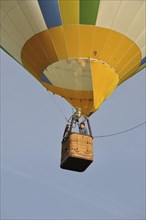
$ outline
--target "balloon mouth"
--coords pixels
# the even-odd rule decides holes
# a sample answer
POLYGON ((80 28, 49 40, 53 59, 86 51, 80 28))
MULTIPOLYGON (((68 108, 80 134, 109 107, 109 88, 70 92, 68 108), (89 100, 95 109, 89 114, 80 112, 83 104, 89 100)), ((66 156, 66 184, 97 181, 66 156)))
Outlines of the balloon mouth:
POLYGON ((67 89, 75 90, 88 91, 93 91, 92 76, 91 62, 92 63, 98 63, 112 69, 115 73, 117 73, 115 68, 105 61, 98 59, 94 58, 74 57, 76 58, 71 58, 65 59, 55 62, 52 64, 47 66, 43 72, 41 76, 41 81, 53 85, 60 88, 67 89))
POLYGON ((115 69, 110 65, 106 62, 98 59, 92 58, 71 58, 67 59, 61 60, 50 65, 45 69, 42 75, 42 84, 49 90, 58 95, 62 96, 76 109, 81 108, 82 113, 86 116, 90 116, 94 112, 97 110, 104 101, 115 89, 118 85, 119 77, 115 69))
POLYGON ((41 78, 43 82, 51 84, 54 86, 64 89, 74 90, 83 91, 91 91, 93 90, 92 83, 92 76, 91 71, 90 60, 86 58, 68 58, 70 59, 65 59, 55 62, 47 67, 43 72, 42 76, 41 78))

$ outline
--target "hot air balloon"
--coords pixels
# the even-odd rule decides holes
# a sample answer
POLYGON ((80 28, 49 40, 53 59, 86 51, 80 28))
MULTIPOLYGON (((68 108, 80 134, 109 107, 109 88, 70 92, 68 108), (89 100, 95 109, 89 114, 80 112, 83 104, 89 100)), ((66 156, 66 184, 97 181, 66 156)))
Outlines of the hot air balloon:
MULTIPOLYGON (((1 0, 1 48, 3 49, 33 75, 47 90, 64 98, 77 110, 73 116, 71 121, 77 120, 82 116, 86 119, 99 109, 101 105, 112 93, 117 87, 136 73, 146 66, 146 58, 145 54, 146 48, 145 41, 146 37, 145 16, 146 0, 57 0, 15 0, 9 1, 1 0)), ((77 157, 73 159, 80 159, 81 163, 74 161, 68 165, 69 169, 78 170, 77 168, 73 168, 75 162, 79 168, 84 161, 89 162, 80 171, 85 170, 88 165, 93 161, 92 140, 92 134, 88 135, 81 135, 78 141, 83 143, 84 138, 84 144, 91 149, 87 153, 88 156, 85 158, 76 152, 77 157)), ((68 156, 69 145, 78 134, 74 134, 74 137, 70 138, 67 145, 64 146, 63 150, 68 156)))

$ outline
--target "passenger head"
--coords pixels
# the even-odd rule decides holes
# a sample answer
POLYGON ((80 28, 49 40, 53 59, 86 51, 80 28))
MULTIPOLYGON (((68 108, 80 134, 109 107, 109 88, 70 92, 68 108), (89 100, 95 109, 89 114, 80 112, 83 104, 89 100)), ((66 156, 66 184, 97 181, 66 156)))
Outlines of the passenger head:
POLYGON ((85 123, 83 122, 81 122, 79 127, 82 128, 86 127, 85 126, 85 123))

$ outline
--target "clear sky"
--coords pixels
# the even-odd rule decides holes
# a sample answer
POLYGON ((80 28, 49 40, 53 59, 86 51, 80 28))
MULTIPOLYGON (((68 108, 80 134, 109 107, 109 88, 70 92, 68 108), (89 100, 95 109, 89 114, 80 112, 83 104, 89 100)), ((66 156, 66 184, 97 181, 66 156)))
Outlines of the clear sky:
MULTIPOLYGON (((24 69, 3 51, 1 51, 1 219, 42 219, 69 219, 140 219, 145 219, 145 127, 144 125, 132 131, 116 136, 94 139, 94 161, 86 171, 82 173, 67 171, 60 169, 61 143, 62 136, 66 122, 61 111, 69 118, 72 113, 72 109, 70 105, 61 98, 52 95, 48 92, 24 69)), ((125 130, 145 121, 145 71, 143 70, 117 88, 110 98, 105 101, 99 110, 90 119, 94 136, 114 133, 125 130)))

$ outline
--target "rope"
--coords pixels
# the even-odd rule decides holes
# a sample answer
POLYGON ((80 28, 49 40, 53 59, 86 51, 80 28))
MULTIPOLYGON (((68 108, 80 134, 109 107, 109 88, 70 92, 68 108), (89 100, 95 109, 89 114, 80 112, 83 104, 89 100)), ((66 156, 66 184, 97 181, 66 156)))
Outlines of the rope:
POLYGON ((68 122, 68 120, 64 111, 61 107, 61 105, 60 105, 58 101, 57 103, 57 99, 56 101, 54 95, 55 97, 55 95, 51 93, 50 92, 50 96, 52 100, 56 106, 61 115, 63 116, 66 122, 68 122))
POLYGON ((101 138, 113 136, 117 135, 128 132, 137 128, 145 124, 146 122, 144 122, 142 123, 137 125, 129 129, 119 132, 105 135, 99 136, 94 136, 94 138, 101 138))

